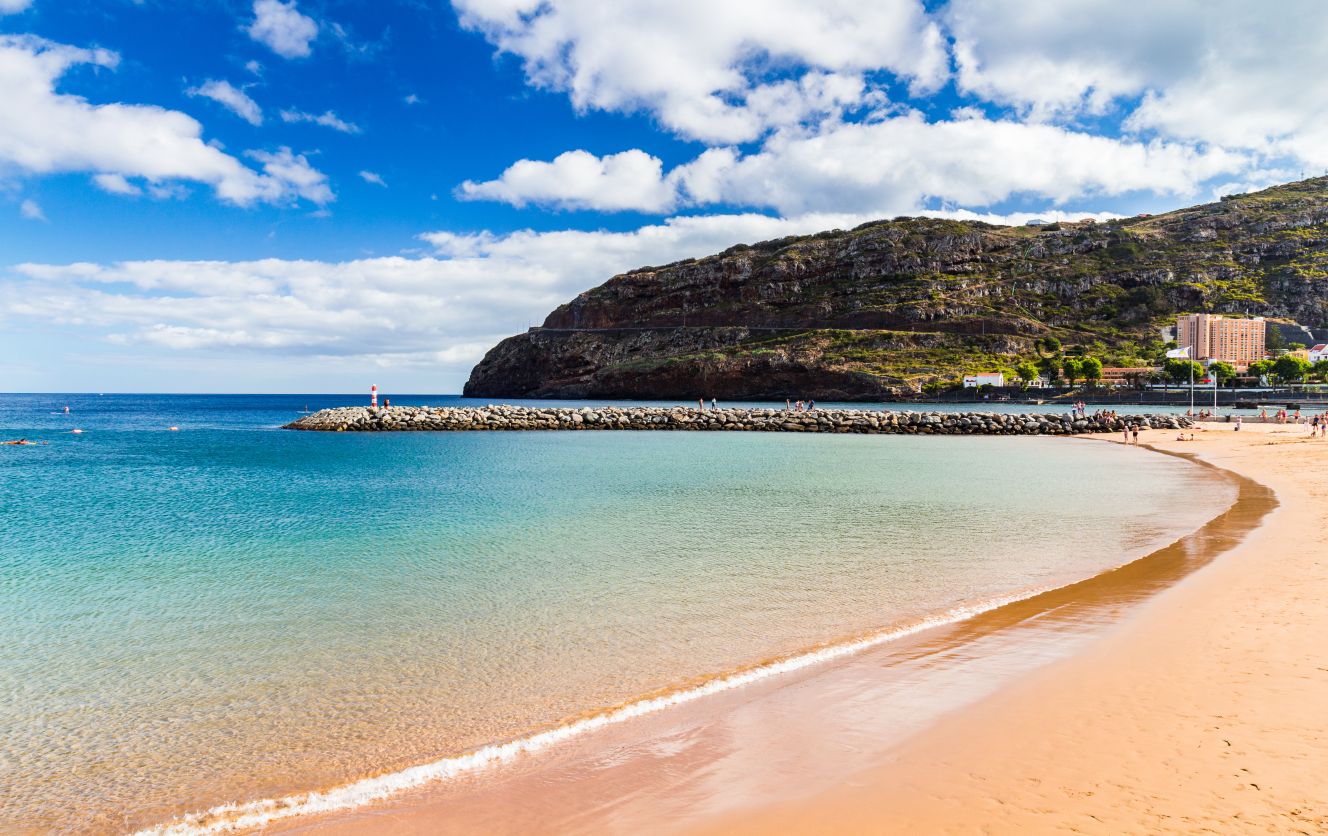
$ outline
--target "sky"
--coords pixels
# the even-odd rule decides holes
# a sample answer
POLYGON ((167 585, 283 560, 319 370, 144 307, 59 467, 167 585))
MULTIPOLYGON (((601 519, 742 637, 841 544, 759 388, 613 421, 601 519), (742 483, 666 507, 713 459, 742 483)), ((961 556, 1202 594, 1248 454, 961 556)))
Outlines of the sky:
POLYGON ((737 244, 921 213, 1002 222, 1154 213, 1328 171, 1328 10, 1317 0, 1256 4, 1241 0, 948 0, 615 0, 376 0, 0 0, 0 391, 259 392, 458 392, 472 367, 498 340, 537 324, 557 305, 627 269, 705 255, 737 244))

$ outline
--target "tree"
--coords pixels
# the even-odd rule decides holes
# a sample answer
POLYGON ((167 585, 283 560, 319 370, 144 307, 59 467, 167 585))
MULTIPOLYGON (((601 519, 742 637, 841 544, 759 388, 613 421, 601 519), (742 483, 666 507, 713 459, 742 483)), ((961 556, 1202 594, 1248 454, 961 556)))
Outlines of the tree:
POLYGON ((1100 360, 1094 357, 1085 357, 1080 364, 1080 370, 1083 377, 1091 385, 1095 385, 1101 379, 1103 366, 1100 360))
POLYGON ((1305 349, 1306 347, 1305 343, 1293 342, 1289 342, 1286 347, 1290 351, 1297 351, 1305 349))
POLYGON ((1247 373, 1252 376, 1258 377, 1262 377, 1272 372, 1273 365, 1273 361, 1265 359, 1251 363, 1247 368, 1247 373))
POLYGON ((1287 354, 1277 359, 1273 365, 1272 372, 1283 382, 1292 382, 1302 379, 1311 367, 1308 361, 1298 356, 1287 354))
POLYGON ((1316 361, 1311 368, 1311 373, 1316 377, 1322 380, 1328 379, 1328 359, 1316 361))
POLYGON ((1174 383, 1185 383, 1191 381, 1191 374, 1195 380, 1201 378, 1203 373, 1202 366, 1196 361, 1173 358, 1166 360, 1163 370, 1167 378, 1174 383))
POLYGON ((1266 347, 1270 352, 1280 350, 1285 347, 1285 340, 1280 328, 1275 325, 1267 326, 1266 341, 1266 347))
POLYGON ((1061 349, 1061 343, 1059 339, 1053 336, 1046 336, 1035 341, 1035 347, 1041 357, 1047 358, 1054 357, 1060 353, 1061 349))
POLYGON ((1022 361, 1015 366, 1015 372, 1026 389, 1038 376, 1038 367, 1033 363, 1029 361, 1022 361))
POLYGON ((1236 377, 1236 372, 1235 367, 1231 364, 1226 362, 1218 361, 1210 364, 1208 368, 1209 375, 1215 377, 1220 385, 1226 385, 1236 377))
POLYGON ((1065 357, 1061 364, 1061 369, 1068 381, 1070 386, 1073 387, 1076 379, 1082 376, 1082 363, 1078 358, 1070 357, 1065 357))

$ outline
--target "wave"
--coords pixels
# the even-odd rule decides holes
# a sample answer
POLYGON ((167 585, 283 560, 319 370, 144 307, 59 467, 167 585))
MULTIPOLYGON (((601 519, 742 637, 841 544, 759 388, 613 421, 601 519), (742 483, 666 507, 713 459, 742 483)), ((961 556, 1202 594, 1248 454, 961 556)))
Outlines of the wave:
POLYGON ((548 730, 386 774, 357 780, 334 788, 253 801, 221 805, 138 831, 134 836, 198 836, 262 827, 283 819, 355 809, 419 787, 510 762, 596 730, 766 679, 851 655, 935 627, 962 622, 989 611, 1048 592, 1051 586, 959 606, 902 626, 896 626, 867 635, 719 675, 707 681, 658 696, 644 698, 586 716, 548 730))

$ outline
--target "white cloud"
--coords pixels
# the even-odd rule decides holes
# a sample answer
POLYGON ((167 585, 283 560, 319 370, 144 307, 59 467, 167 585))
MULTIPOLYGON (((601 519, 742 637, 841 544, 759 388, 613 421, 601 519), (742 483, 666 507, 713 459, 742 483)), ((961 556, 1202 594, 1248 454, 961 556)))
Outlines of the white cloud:
POLYGON ((630 232, 520 232, 508 235, 433 233, 422 236, 436 248, 437 256, 372 258, 343 262, 268 260, 241 262, 195 261, 143 261, 112 264, 18 265, 0 285, 1 315, 45 323, 70 334, 90 335, 128 347, 147 344, 190 353, 177 358, 182 369, 200 355, 232 357, 250 350, 263 352, 264 364, 279 356, 364 361, 380 367, 429 369, 430 378, 455 391, 484 351, 503 338, 541 320, 552 309, 582 290, 628 268, 712 253, 740 240, 754 240, 860 222, 860 217, 820 216, 791 221, 754 215, 676 219, 630 232))
POLYGON ((663 177, 661 160, 637 149, 598 158, 584 150, 565 152, 550 162, 521 160, 507 168, 498 179, 479 183, 467 181, 460 186, 458 196, 470 200, 495 200, 521 207, 530 203, 564 208, 593 209, 604 211, 633 210, 660 212, 669 210, 675 204, 676 190, 663 177))
POLYGON ((31 6, 33 0, 0 0, 0 15, 14 14, 24 11, 31 6))
POLYGON ((305 156, 293 153, 288 147, 281 147, 276 152, 251 151, 246 154, 261 163, 264 173, 274 182, 282 183, 287 190, 298 196, 320 205, 333 201, 335 197, 328 183, 326 175, 311 166, 305 156))
POLYGON ((943 14, 954 39, 960 89, 984 99, 1017 107, 1035 119, 1072 119, 1104 113, 1125 117, 1127 130, 1245 150, 1273 157, 1291 155, 1312 166, 1328 166, 1328 68, 1322 45, 1328 38, 1328 16, 1318 0, 1288 0, 1274 4, 1253 4, 1239 0, 1173 0, 1165 3, 1092 0, 1070 4, 1050 4, 1031 15, 1019 0, 953 0, 943 14))
POLYGON ((253 7, 255 18, 247 30, 251 38, 266 45, 276 53, 286 58, 308 57, 311 53, 310 43, 318 36, 318 24, 312 19, 300 13, 296 8, 296 2, 284 3, 279 0, 255 0, 253 7))
POLYGON ((20 206, 20 213, 23 218, 30 220, 46 221, 47 219, 40 205, 31 199, 24 199, 20 206))
MULTIPOLYGON (((141 261, 110 264, 18 264, 0 284, 0 316, 44 323, 70 334, 106 339, 121 346, 159 346, 182 352, 174 361, 182 381, 209 356, 230 359, 256 350, 252 363, 272 364, 282 357, 322 360, 327 368, 364 367, 427 370, 429 381, 457 392, 475 361, 498 340, 538 323, 558 304, 624 270, 716 253, 734 244, 854 226, 873 218, 859 214, 813 214, 787 219, 755 214, 678 217, 630 231, 521 231, 509 234, 434 232, 420 236, 435 249, 435 256, 370 258, 344 262, 265 260, 238 262, 206 261, 141 261)), ((1003 217, 957 212, 928 214, 1019 224, 1035 215, 1050 220, 1083 217, 1092 213, 1048 210, 1003 217)), ((320 372, 306 364, 305 373, 320 372)))
POLYGON ((315 114, 294 110, 281 110, 280 114, 283 121, 287 123, 312 123, 344 133, 353 134, 361 133, 361 129, 356 125, 343 120, 330 110, 326 111, 322 114, 315 114))
POLYGON ((250 60, 245 63, 244 67, 246 71, 254 75, 261 75, 263 70, 262 65, 256 60, 250 60))
POLYGON ((378 174, 374 172, 366 170, 362 170, 358 174, 361 179, 368 183, 384 187, 388 187, 383 178, 378 174))
POLYGON ((136 196, 142 194, 142 189, 131 183, 123 175, 114 173, 95 174, 92 178, 93 183, 108 193, 126 196, 136 196))
MULTIPOLYGON (((0 165, 12 172, 34 174, 81 172, 144 178, 151 186, 174 191, 179 187, 170 181, 193 181, 211 185, 221 200, 242 206, 260 202, 287 202, 296 197, 317 194, 324 200, 332 199, 323 175, 311 169, 302 157, 292 165, 272 164, 259 173, 201 138, 201 125, 186 114, 153 106, 117 103, 96 106, 82 97, 56 92, 56 81, 70 68, 81 63, 113 69, 119 61, 115 53, 100 49, 81 49, 27 36, 0 36, 0 155, 0 165), (321 190, 312 186, 320 178, 325 182, 321 190)), ((264 152, 255 152, 257 159, 264 160, 264 152)))
POLYGON ((263 118, 261 109, 257 103, 243 91, 223 80, 208 80, 204 84, 187 90, 187 95, 204 97, 217 102, 241 118, 253 125, 258 126, 262 124, 263 118))
POLYGON ((1110 139, 1051 125, 987 119, 967 111, 958 119, 929 123, 918 113, 867 123, 839 123, 811 136, 803 132, 775 133, 758 151, 745 156, 730 148, 714 148, 665 174, 660 160, 637 150, 600 158, 583 151, 566 152, 551 162, 519 161, 494 181, 461 184, 462 198, 497 200, 520 206, 530 203, 565 208, 667 212, 682 206, 713 205, 772 208, 786 215, 836 211, 873 212, 885 216, 914 212, 934 202, 966 206, 989 206, 1026 193, 1060 205, 1088 195, 1118 195, 1134 191, 1187 196, 1196 194, 1204 180, 1242 170, 1248 162, 1243 156, 1187 144, 1110 139))
POLYGON ((621 0, 610 5, 593 0, 453 0, 463 25, 480 31, 502 51, 521 57, 529 81, 539 87, 567 92, 577 108, 651 112, 668 128, 684 136, 712 142, 741 142, 756 138, 770 128, 808 120, 862 101, 865 74, 883 70, 905 80, 915 94, 938 88, 948 78, 948 58, 941 32, 917 0, 830 0, 816 4, 792 0, 679 0, 665 4, 649 0, 621 0), (781 81, 769 81, 776 70, 781 81))

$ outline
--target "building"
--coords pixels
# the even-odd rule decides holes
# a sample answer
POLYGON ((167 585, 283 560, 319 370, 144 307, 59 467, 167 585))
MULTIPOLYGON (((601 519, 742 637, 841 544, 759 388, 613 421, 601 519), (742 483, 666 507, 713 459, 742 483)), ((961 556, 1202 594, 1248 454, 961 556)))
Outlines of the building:
POLYGON ((995 387, 1005 387, 1005 377, 1003 373, 999 372, 992 373, 979 373, 971 375, 965 375, 963 378, 963 388, 976 388, 981 386, 988 385, 995 387))
POLYGON ((1316 363, 1324 360, 1328 360, 1328 343, 1321 343, 1311 347, 1308 351, 1308 360, 1312 363, 1316 363))
POLYGON ((1177 343, 1180 348, 1190 348, 1190 358, 1197 360, 1212 360, 1230 363, 1243 370, 1251 363, 1263 359, 1266 355, 1265 340, 1265 322, 1263 318, 1242 319, 1206 314, 1192 314, 1178 317, 1177 326, 1177 343))
POLYGON ((1112 386, 1122 386, 1133 385, 1138 382, 1146 382, 1159 370, 1153 367, 1103 367, 1100 380, 1103 385, 1112 386))

